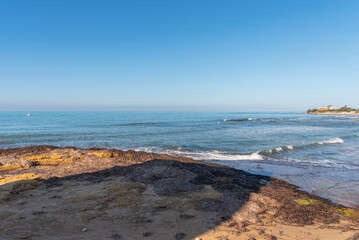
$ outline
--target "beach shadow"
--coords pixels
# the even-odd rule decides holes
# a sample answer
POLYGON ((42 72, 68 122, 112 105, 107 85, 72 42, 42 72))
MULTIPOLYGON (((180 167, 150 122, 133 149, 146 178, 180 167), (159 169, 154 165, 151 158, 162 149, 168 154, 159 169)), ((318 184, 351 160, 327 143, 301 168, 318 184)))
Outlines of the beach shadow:
MULTIPOLYGON (((23 212, 11 218, 9 222, 11 231, 3 232, 1 239, 9 239, 25 237, 29 239, 177 239, 194 239, 226 222, 234 227, 238 223, 229 220, 244 207, 249 200, 252 193, 259 192, 261 187, 269 183, 270 177, 255 175, 231 168, 199 163, 188 163, 175 160, 152 160, 143 163, 126 166, 116 166, 108 169, 90 173, 81 173, 60 178, 54 177, 47 180, 41 180, 41 186, 27 191, 17 191, 13 197, 25 203, 17 208, 23 212)), ((35 180, 21 181, 23 185, 35 180)), ((239 233, 243 226, 238 226, 239 233)))
MULTIPOLYGON (((338 214, 333 214, 333 208, 323 199, 298 190, 296 186, 271 177, 251 174, 244 171, 209 163, 188 161, 157 159, 127 166, 117 166, 96 172, 75 174, 64 177, 55 177, 45 180, 34 179, 15 182, 3 185, 2 189, 10 188, 6 196, 0 196, 0 216, 2 220, 0 224, 0 239, 160 239, 236 239, 240 236, 253 239, 247 232, 247 225, 265 226, 267 218, 277 218, 289 224, 306 225, 321 222, 326 224, 339 222, 338 214)), ((276 239, 261 230, 258 234, 263 238, 276 239)))

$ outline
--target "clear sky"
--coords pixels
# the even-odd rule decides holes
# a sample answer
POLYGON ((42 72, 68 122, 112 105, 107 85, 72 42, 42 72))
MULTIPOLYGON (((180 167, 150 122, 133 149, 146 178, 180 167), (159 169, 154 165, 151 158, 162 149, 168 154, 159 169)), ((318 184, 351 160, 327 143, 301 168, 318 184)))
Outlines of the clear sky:
POLYGON ((0 8, 0 110, 213 110, 236 111, 304 111, 309 108, 331 105, 336 106, 346 105, 359 108, 359 0, 353 0, 242 0, 226 1, 198 0, 121 0, 82 0, 1 0, 0 8))

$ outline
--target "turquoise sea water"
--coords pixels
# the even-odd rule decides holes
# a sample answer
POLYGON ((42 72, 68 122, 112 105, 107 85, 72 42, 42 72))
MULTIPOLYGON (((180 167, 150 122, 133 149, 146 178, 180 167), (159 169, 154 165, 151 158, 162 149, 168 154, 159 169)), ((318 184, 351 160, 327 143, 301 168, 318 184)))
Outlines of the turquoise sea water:
POLYGON ((279 177, 297 185, 303 189, 331 199, 336 202, 349 206, 359 207, 359 116, 342 116, 308 115, 304 113, 289 113, 191 112, 0 112, 0 148, 7 148, 48 144, 58 146, 72 146, 84 148, 96 147, 126 149, 179 155, 202 160, 212 161, 253 172, 279 177), (238 119, 241 121, 227 121, 230 119, 238 119))

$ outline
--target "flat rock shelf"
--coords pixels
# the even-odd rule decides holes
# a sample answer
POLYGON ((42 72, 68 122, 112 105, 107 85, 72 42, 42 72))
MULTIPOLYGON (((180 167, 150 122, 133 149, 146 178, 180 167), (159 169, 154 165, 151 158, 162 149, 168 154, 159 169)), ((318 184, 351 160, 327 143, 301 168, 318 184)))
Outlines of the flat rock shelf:
POLYGON ((189 158, 142 152, 111 149, 98 149, 60 148, 52 146, 33 146, 0 150, 0 239, 195 239, 199 240, 220 239, 346 239, 354 240, 359 238, 359 214, 358 210, 332 204, 327 200, 300 190, 296 186, 275 178, 252 174, 225 166, 193 160, 189 158))

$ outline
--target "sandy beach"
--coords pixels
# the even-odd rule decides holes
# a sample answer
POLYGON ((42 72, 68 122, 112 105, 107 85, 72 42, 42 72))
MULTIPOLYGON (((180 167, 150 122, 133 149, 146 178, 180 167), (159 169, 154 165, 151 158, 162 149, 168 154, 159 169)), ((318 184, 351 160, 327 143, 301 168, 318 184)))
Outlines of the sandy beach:
POLYGON ((35 146, 0 150, 1 217, 0 232, 0 239, 203 239, 348 239, 353 240, 359 238, 359 210, 331 204, 327 200, 299 190, 296 186, 275 178, 252 174, 225 166, 193 160, 189 158, 143 152, 99 149, 60 148, 52 146, 35 146))

